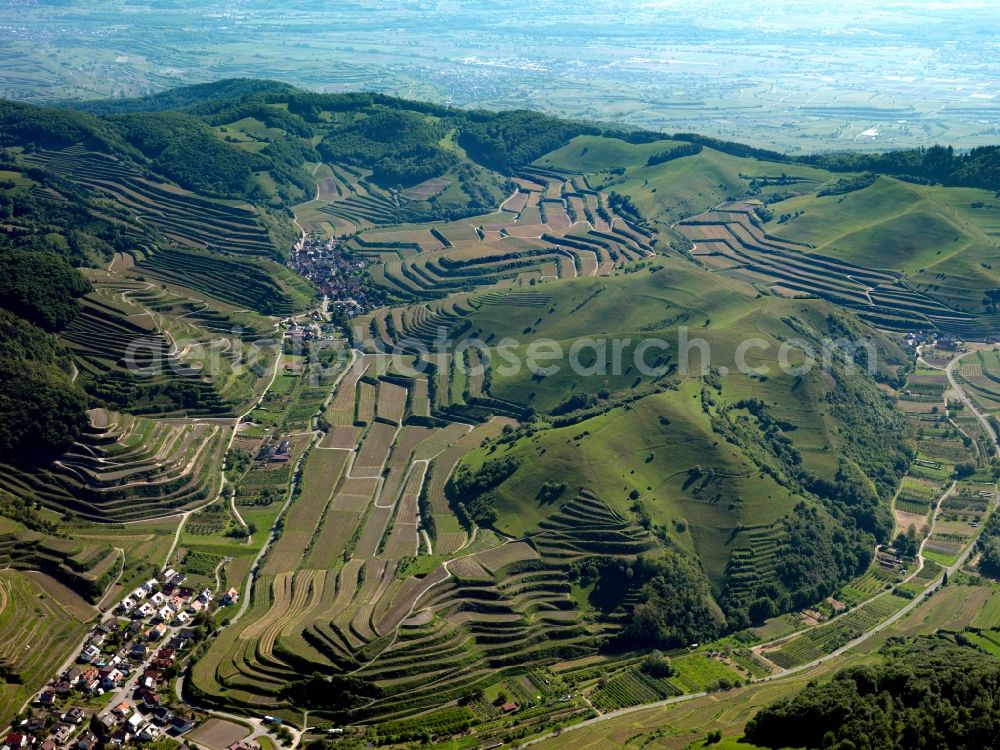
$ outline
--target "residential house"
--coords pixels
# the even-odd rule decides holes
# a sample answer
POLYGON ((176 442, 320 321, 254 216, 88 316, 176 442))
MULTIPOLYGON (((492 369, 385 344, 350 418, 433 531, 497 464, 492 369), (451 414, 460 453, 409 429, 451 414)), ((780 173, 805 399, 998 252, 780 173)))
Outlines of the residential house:
POLYGON ((177 575, 177 571, 171 568, 168 568, 162 572, 161 576, 162 580, 166 581, 170 581, 172 579, 177 575))
POLYGON ((42 692, 39 696, 36 701, 37 704, 43 706, 50 706, 54 705, 56 699, 56 695, 54 690, 49 689, 42 692))
POLYGON ((159 640, 166 634, 166 625, 162 622, 150 628, 146 635, 148 640, 153 641, 159 640))
POLYGON ((39 750, 56 750, 58 744, 51 738, 46 738, 39 746, 39 750))
POLYGON ((147 646, 143 643, 134 643, 130 650, 130 658, 137 660, 145 659, 148 654, 147 646))
MULTIPOLYGON (((176 657, 173 649, 169 648, 161 648, 157 654, 157 661, 166 661, 168 666, 173 662, 176 657)), ((161 668, 158 664, 157 668, 161 668)))
POLYGON ((161 606, 166 602, 166 598, 163 593, 157 592, 150 596, 148 602, 159 608, 161 606))
POLYGON ((155 721, 161 725, 166 725, 171 724, 175 716, 168 708, 162 706, 155 709, 152 714, 155 721))
POLYGON ((93 662, 96 657, 101 653, 99 648, 91 644, 86 646, 81 653, 79 659, 81 662, 88 663, 93 662))
POLYGON ((117 688, 124 678, 124 674, 116 667, 111 667, 101 670, 101 686, 106 690, 117 688))
POLYGON ((205 587, 198 596, 198 600, 207 605, 213 598, 213 594, 211 590, 205 587))
POLYGON ((108 746, 119 748, 124 747, 128 742, 131 735, 124 729, 119 729, 111 735, 108 741, 108 746))
POLYGON ((135 601, 130 598, 126 598, 121 601, 119 605, 119 609, 123 612, 128 612, 132 610, 136 605, 135 601))
POLYGON ((76 749, 79 750, 94 750, 98 740, 97 736, 88 730, 81 733, 81 735, 77 738, 76 749))
POLYGON ((145 619, 151 617, 157 609, 149 602, 145 602, 135 610, 132 616, 135 618, 140 618, 145 619))
POLYGON ((59 680, 53 685, 54 692, 59 696, 66 696, 71 692, 72 684, 67 680, 59 680))
POLYGON ((107 713, 99 717, 99 723, 103 726, 105 731, 110 732, 114 730, 118 725, 120 720, 119 717, 112 713, 107 713))
POLYGON ((204 604, 198 600, 193 600, 189 605, 187 611, 193 614, 198 614, 204 608, 204 604))
POLYGON ((150 579, 145 582, 142 587, 148 594, 152 592, 157 588, 158 584, 155 578, 154 579, 150 579))
POLYGON ((160 703, 159 697, 151 690, 144 690, 142 694, 143 705, 148 709, 152 710, 159 707, 160 703))
POLYGON ((279 443, 276 450, 269 458, 269 462, 282 463, 287 463, 291 459, 289 441, 284 440, 279 443))
POLYGON ((142 714, 137 711, 131 715, 126 722, 126 727, 130 734, 136 735, 145 724, 145 720, 142 714))
POLYGON ((62 716, 63 721, 76 725, 82 724, 86 716, 82 708, 75 706, 71 706, 62 716))
POLYGON ((30 736, 17 732, 8 734, 4 742, 5 745, 13 750, 18 750, 27 747, 30 743, 30 736))
POLYGON ((185 624, 190 621, 191 617, 187 612, 181 612, 178 613, 174 621, 176 624, 181 625, 185 624))
POLYGON ((99 671, 96 667, 92 667, 83 671, 78 682, 80 688, 88 692, 93 692, 99 689, 101 680, 99 671))
POLYGON ((22 721, 18 726, 18 731, 22 733, 30 735, 40 733, 45 727, 46 713, 41 713, 30 717, 22 721))
POLYGON ((158 739, 161 733, 161 729, 153 724, 148 724, 139 734, 139 739, 146 742, 152 742, 158 739))
POLYGON ((222 602, 225 605, 229 605, 236 604, 239 600, 239 591, 235 588, 230 588, 224 596, 222 602))
POLYGON ((155 669, 146 669, 144 672, 139 681, 140 686, 147 689, 155 689, 156 684, 160 681, 161 675, 159 671, 155 669))
POLYGON ((186 715, 175 715, 171 721, 171 725, 174 732, 180 734, 188 731, 196 726, 196 722, 193 715, 188 714, 186 715))
POLYGON ((57 744, 61 745, 67 742, 72 734, 75 730, 75 725, 60 722, 54 725, 51 732, 51 737, 57 744))
POLYGON ((132 711, 132 705, 127 701, 123 701, 111 709, 113 714, 121 718, 128 716, 132 711))

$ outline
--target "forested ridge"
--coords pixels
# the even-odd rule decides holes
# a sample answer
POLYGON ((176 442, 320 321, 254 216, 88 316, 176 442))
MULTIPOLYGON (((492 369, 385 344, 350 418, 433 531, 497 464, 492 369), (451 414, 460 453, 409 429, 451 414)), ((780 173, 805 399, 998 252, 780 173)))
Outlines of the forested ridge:
POLYGON ((958 644, 950 635, 940 635, 905 641, 892 638, 882 652, 884 662, 876 666, 861 666, 839 672, 829 682, 811 682, 802 692, 760 711, 746 726, 746 738, 755 744, 772 747, 834 748, 838 750, 882 750, 910 748, 995 748, 1000 734, 1000 660, 975 648, 958 644))

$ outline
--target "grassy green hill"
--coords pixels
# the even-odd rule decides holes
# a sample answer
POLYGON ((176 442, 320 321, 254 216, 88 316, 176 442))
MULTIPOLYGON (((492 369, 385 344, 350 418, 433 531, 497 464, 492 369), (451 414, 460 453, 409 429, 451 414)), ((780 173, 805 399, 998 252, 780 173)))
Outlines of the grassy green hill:
POLYGON ((867 268, 900 273, 905 284, 956 311, 978 315, 994 313, 1000 294, 1000 270, 993 268, 1000 235, 1000 205, 992 191, 968 186, 962 173, 943 173, 944 184, 930 184, 922 175, 912 182, 885 175, 866 179, 860 170, 872 167, 922 174, 921 166, 904 167, 877 160, 810 159, 835 171, 775 155, 759 156, 736 155, 679 139, 634 143, 598 135, 582 135, 536 161, 537 166, 585 176, 591 188, 624 194, 643 217, 663 229, 679 220, 706 211, 727 200, 757 200, 764 204, 765 231, 783 239, 812 246, 813 252, 867 268))
POLYGON ((635 144, 614 138, 584 135, 537 160, 536 164, 552 169, 585 174, 594 189, 612 190, 629 196, 645 218, 668 225, 680 219, 708 209, 729 198, 757 197, 764 201, 777 194, 788 192, 794 194, 814 190, 832 178, 831 173, 813 167, 734 156, 709 148, 702 148, 697 154, 672 158, 659 164, 649 164, 651 157, 691 146, 686 141, 666 140, 635 144))
POLYGON ((889 532, 888 503, 907 461, 906 427, 875 380, 892 381, 906 357, 891 341, 818 300, 790 300, 761 295, 744 282, 716 278, 684 261, 661 258, 634 265, 631 272, 603 279, 563 280, 520 293, 508 305, 500 295, 470 312, 467 333, 485 342, 490 359, 489 394, 503 402, 533 406, 540 418, 534 426, 466 455, 452 497, 472 516, 487 520, 504 533, 519 536, 544 523, 583 488, 596 494, 620 514, 644 519, 665 542, 695 554, 735 622, 764 584, 747 585, 750 573, 794 593, 796 586, 775 574, 774 557, 788 542, 788 515, 802 501, 834 527, 846 522, 882 538, 889 532), (870 336, 880 359, 873 377, 840 362, 827 372, 782 372, 778 360, 782 342, 794 339, 810 342, 818 353, 822 338, 870 336), (596 343, 625 340, 622 368, 601 367, 599 375, 575 370, 558 358, 559 371, 544 376, 525 368, 502 372, 514 358, 526 364, 530 345, 542 337, 557 342, 568 354, 576 344, 583 368, 597 364, 596 343), (650 338, 670 344, 667 353, 645 359, 664 371, 644 376, 633 362, 637 343, 650 338), (710 348, 711 369, 702 375, 700 350, 692 349, 688 370, 681 367, 681 329, 710 348), (770 370, 765 376, 738 371, 735 353, 741 341, 758 338, 760 348, 745 365, 770 370), (490 485, 481 496, 467 491, 461 473, 490 485), (519 338, 525 343, 500 350, 502 337, 519 338))
POLYGON ((883 176, 867 187, 841 195, 795 197, 770 206, 774 218, 765 225, 770 233, 811 245, 816 252, 873 268, 900 271, 911 287, 930 294, 958 310, 979 313, 996 302, 985 295, 1000 286, 1000 270, 992 267, 1000 249, 1000 202, 992 192, 971 188, 918 185, 883 176))

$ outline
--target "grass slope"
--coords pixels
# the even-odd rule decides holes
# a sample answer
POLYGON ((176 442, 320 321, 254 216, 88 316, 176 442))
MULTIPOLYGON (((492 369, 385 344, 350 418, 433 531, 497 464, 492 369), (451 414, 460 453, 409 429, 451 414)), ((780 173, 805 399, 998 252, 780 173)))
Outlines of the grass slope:
POLYGON ((912 286, 940 299, 954 308, 969 312, 983 312, 983 292, 1000 287, 1000 271, 992 268, 1000 240, 1000 204, 991 192, 976 189, 917 185, 882 176, 870 186, 847 194, 826 196, 804 195, 775 204, 772 209, 775 218, 767 225, 770 233, 814 246, 816 252, 874 268, 901 271, 912 286), (782 215, 792 217, 780 222, 782 215))

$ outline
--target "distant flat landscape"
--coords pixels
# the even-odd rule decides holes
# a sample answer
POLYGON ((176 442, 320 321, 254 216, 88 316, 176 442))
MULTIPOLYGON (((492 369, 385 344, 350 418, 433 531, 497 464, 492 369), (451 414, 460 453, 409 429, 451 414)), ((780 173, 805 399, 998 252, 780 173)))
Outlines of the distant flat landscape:
POLYGON ((827 5, 803 17, 793 0, 762 4, 722 1, 625 3, 597 0, 570 4, 541 0, 526 15, 520 3, 422 0, 389 6, 370 0, 330 4, 263 0, 236 3, 116 1, 98 4, 72 0, 63 3, 11 2, 0 5, 0 96, 43 103, 68 99, 144 95, 170 87, 234 76, 270 77, 318 91, 368 90, 463 107, 532 108, 558 115, 621 123, 657 130, 695 132, 795 152, 840 148, 869 150, 948 143, 960 149, 996 141, 1000 126, 997 44, 988 31, 1000 27, 1000 8, 990 2, 847 2, 827 5))

